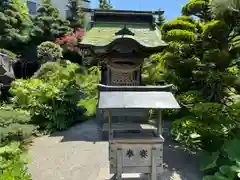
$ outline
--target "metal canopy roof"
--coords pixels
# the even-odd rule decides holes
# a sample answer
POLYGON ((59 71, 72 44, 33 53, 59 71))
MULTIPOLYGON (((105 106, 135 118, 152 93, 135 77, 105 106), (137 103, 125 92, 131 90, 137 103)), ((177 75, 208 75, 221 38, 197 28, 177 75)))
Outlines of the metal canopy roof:
POLYGON ((171 92, 155 92, 157 91, 151 92, 135 92, 137 91, 127 92, 120 91, 116 92, 117 91, 113 92, 100 92, 99 104, 99 108, 102 109, 119 109, 126 108, 133 109, 137 108, 144 109, 176 109, 180 108, 179 104, 178 103, 171 92))

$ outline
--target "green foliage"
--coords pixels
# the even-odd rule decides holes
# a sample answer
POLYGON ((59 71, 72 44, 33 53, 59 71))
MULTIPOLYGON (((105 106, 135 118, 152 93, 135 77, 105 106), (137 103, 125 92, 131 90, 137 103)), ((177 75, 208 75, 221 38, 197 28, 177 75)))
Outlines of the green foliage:
POLYGON ((230 1, 222 0, 212 0, 210 4, 211 11, 213 14, 214 18, 218 20, 223 23, 223 22, 226 24, 227 28, 228 29, 224 31, 227 33, 227 37, 223 33, 225 42, 228 42, 229 51, 233 57, 232 58, 240 57, 239 56, 239 49, 240 45, 239 41, 240 31, 239 24, 240 26, 240 4, 238 0, 228 0, 230 1), (228 41, 225 39, 228 38, 228 41))
POLYGON ((230 49, 233 54, 237 56, 239 56, 240 48, 240 35, 238 35, 232 38, 232 47, 230 49))
POLYGON ((68 6, 67 6, 70 13, 70 14, 67 18, 67 19, 70 23, 70 27, 73 28, 74 31, 78 30, 80 28, 84 28, 85 20, 85 15, 82 9, 81 9, 79 0, 69 0, 68 2, 68 6))
POLYGON ((11 57, 14 58, 16 58, 17 55, 14 53, 6 49, 0 49, 0 53, 6 54, 11 57))
POLYGON ((42 0, 42 4, 41 5, 37 11, 38 13, 36 17, 35 17, 33 21, 34 25, 33 29, 31 33, 32 39, 38 44, 45 41, 53 41, 57 38, 66 34, 71 34, 72 30, 69 26, 69 21, 67 21, 61 18, 60 17, 58 9, 53 6, 51 0, 42 0))
POLYGON ((164 78, 163 76, 165 71, 165 62, 160 58, 162 57, 160 53, 156 54, 153 54, 149 59, 145 59, 144 64, 143 62, 142 72, 141 77, 142 75, 142 82, 145 84, 151 85, 152 84, 156 84, 156 83, 161 81, 165 79, 164 78))
POLYGON ((195 39, 196 41, 197 35, 195 33, 188 31, 179 29, 176 29, 168 31, 164 39, 167 41, 175 41, 173 40, 180 41, 188 42, 190 43, 194 41, 195 39))
POLYGON ((189 92, 181 93, 181 94, 177 96, 177 98, 181 103, 184 106, 189 108, 194 107, 192 106, 196 104, 204 101, 202 93, 198 91, 187 91, 189 92))
POLYGON ((157 19, 157 24, 160 28, 166 21, 166 18, 164 17, 164 13, 163 15, 160 8, 159 12, 160 11, 158 16, 157 19))
POLYGON ((190 16, 185 16, 183 15, 178 17, 177 16, 176 20, 179 20, 187 22, 194 24, 197 22, 190 16))
POLYGON ((54 43, 49 41, 47 41, 42 43, 37 47, 37 51, 38 55, 37 55, 40 62, 42 64, 49 60, 51 61, 55 61, 61 59, 62 57, 62 51, 63 51, 61 47, 60 46, 60 45, 54 43))
POLYGON ((189 117, 185 117, 180 119, 175 120, 173 123, 173 127, 171 131, 171 133, 177 138, 174 140, 178 141, 184 145, 188 147, 194 148, 198 148, 199 144, 201 141, 199 138, 200 136, 201 135, 197 134, 198 125, 199 126, 197 121, 190 116, 189 117))
POLYGON ((26 166, 28 162, 28 159, 26 154, 22 151, 21 146, 21 144, 22 143, 13 141, 7 145, 0 147, 0 167, 1 171, 0 176, 0 180, 31 180, 31 176, 27 173, 27 169, 26 166))
POLYGON ((225 37, 224 41, 228 40, 226 38, 227 28, 226 24, 222 21, 216 20, 214 20, 210 22, 203 26, 203 33, 202 31, 203 37, 208 38, 216 39, 223 38, 225 37))
POLYGON ((110 0, 99 0, 99 7, 102 9, 112 9, 113 8, 111 4, 110 0))
POLYGON ((76 83, 76 73, 77 65, 70 64, 66 67, 62 67, 58 69, 48 77, 48 73, 40 79, 16 80, 11 88, 11 92, 14 96, 13 101, 16 105, 22 108, 30 111, 33 118, 34 123, 39 124, 42 128, 62 130, 68 127, 74 123, 79 120, 80 116, 77 105, 81 94, 80 88, 76 83))
POLYGON ((174 84, 177 88, 179 93, 187 91, 192 89, 192 87, 195 83, 194 73, 200 63, 200 59, 195 55, 195 44, 202 29, 201 25, 192 18, 185 16, 179 16, 176 20, 166 23, 162 26, 163 38, 169 45, 168 47, 162 54, 161 60, 165 62, 166 69, 164 73, 164 77, 167 82, 174 84))
POLYGON ((201 160, 200 169, 201 171, 205 171, 209 169, 215 168, 217 165, 217 161, 219 157, 220 153, 221 152, 216 151, 218 152, 213 152, 208 154, 205 158, 203 158, 202 162, 201 160))
POLYGON ((174 29, 179 29, 193 31, 193 32, 196 31, 196 27, 195 24, 192 23, 184 20, 175 19, 177 20, 175 20, 165 23, 162 29, 164 31, 168 31, 174 29))
MULTIPOLYGON (((177 139, 183 143, 188 146, 192 146, 194 147, 199 146, 202 148, 207 149, 218 148, 222 141, 226 140, 230 136, 232 136, 232 133, 238 128, 238 124, 240 120, 238 116, 240 112, 238 108, 232 108, 237 105, 230 107, 217 103, 197 103, 191 106, 193 107, 189 111, 189 115, 180 119, 174 121, 173 126, 172 133, 177 139)), ((189 98, 191 103, 192 102, 196 101, 196 98, 189 98)))
POLYGON ((11 51, 10 51, 6 49, 0 49, 0 53, 2 53, 7 55, 11 58, 9 59, 12 65, 14 63, 17 61, 16 55, 17 56, 16 54, 11 51))
POLYGON ((197 16, 206 21, 211 20, 211 17, 209 11, 209 0, 190 0, 187 4, 182 7, 182 14, 188 16, 194 15, 197 16))
POLYGON ((88 117, 96 114, 96 110, 98 99, 98 86, 100 79, 100 72, 98 67, 96 66, 94 66, 90 68, 89 67, 88 72, 83 73, 83 75, 79 76, 77 80, 77 81, 81 88, 84 93, 85 97, 79 101, 79 105, 83 106, 85 108, 85 112, 84 115, 88 117))
POLYGON ((5 144, 5 142, 8 142, 12 140, 23 140, 29 138, 36 132, 36 128, 35 126, 30 124, 31 122, 31 116, 25 112, 11 109, 9 108, 2 107, 0 110, 0 144, 5 144))
POLYGON ((11 106, 7 105, 0 106, 0 180, 30 180, 31 178, 27 171, 26 166, 28 162, 28 157, 25 152, 26 152, 26 146, 30 142, 31 138, 36 132, 37 127, 31 124, 31 118, 30 114, 23 110, 15 109, 11 106))
POLYGON ((0 3, 0 25, 1 23, 0 32, 1 36, 0 37, 0 46, 1 48, 12 49, 17 47, 20 43, 26 43, 29 37, 28 35, 30 27, 32 23, 28 14, 28 10, 25 3, 23 1, 19 0, 2 0, 0 3))
POLYGON ((212 153, 205 157, 205 158, 202 162, 201 166, 201 170, 211 174, 214 173, 214 175, 208 175, 203 178, 203 180, 232 180, 239 179, 240 177, 240 153, 239 149, 240 139, 236 138, 234 138, 234 139, 226 141, 219 151, 215 152, 212 153))
MULTIPOLYGON (((92 73, 83 73, 79 72, 80 68, 77 64, 75 64, 68 62, 49 62, 43 65, 38 72, 34 75, 32 79, 22 80, 16 80, 13 85, 10 91, 14 96, 12 100, 16 107, 19 107, 26 110, 29 110, 33 118, 34 123, 39 124, 42 128, 52 130, 62 130, 67 128, 77 122, 83 120, 82 116, 85 110, 93 111, 89 106, 93 107, 93 102, 96 108, 96 102, 92 101, 97 98, 97 83, 96 74, 92 73), (85 104, 81 104, 79 100, 85 100, 85 104), (54 70, 50 68, 55 67, 54 70)), ((87 115, 92 114, 87 112, 87 115)))
POLYGON ((239 0, 212 0, 210 4, 211 11, 215 17, 215 18, 219 19, 223 19, 229 23, 237 22, 236 21, 240 14, 240 5, 239 0))
MULTIPOLYGON (((205 150, 216 149, 227 139, 232 137, 239 126, 239 105, 230 105, 234 102, 232 97, 240 85, 239 80, 238 64, 239 54, 238 48, 239 42, 238 38, 239 34, 238 27, 238 23, 239 15, 235 13, 231 13, 232 21, 227 13, 218 16, 216 10, 221 14, 219 9, 214 9, 210 5, 209 0, 190 0, 182 9, 183 16, 181 16, 172 21, 166 23, 162 26, 163 38, 170 45, 161 54, 159 58, 165 65, 164 78, 167 82, 175 85, 177 89, 177 98, 183 108, 177 113, 179 119, 174 121, 172 132, 176 139, 189 147, 204 148, 205 150), (215 16, 211 15, 215 12, 215 16), (232 90, 234 86, 235 90, 232 90)), ((230 10, 225 0, 225 7, 220 7, 230 10)), ((213 0, 211 3, 215 3, 219 0, 213 0)), ((235 5, 236 11, 238 10, 235 5)))
POLYGON ((36 72, 35 73, 32 77, 34 79, 42 79, 46 81, 48 81, 46 80, 57 72, 55 71, 58 71, 62 69, 62 68, 59 63, 53 62, 49 62, 42 64, 40 69, 36 72))
MULTIPOLYGON (((176 20, 165 23, 162 27, 163 35, 163 39, 169 43, 170 43, 170 48, 174 46, 174 47, 181 48, 183 47, 189 49, 190 45, 194 43, 198 36, 198 34, 197 32, 201 31, 201 26, 195 21, 190 17, 189 18, 186 16, 181 16, 176 19, 176 20)), ((186 49, 182 49, 180 52, 179 49, 174 48, 175 51, 170 51, 181 56, 181 53, 183 53, 187 50, 186 49)), ((192 53, 191 51, 191 55, 192 57, 192 53)), ((165 52, 168 53, 168 51, 165 52)))

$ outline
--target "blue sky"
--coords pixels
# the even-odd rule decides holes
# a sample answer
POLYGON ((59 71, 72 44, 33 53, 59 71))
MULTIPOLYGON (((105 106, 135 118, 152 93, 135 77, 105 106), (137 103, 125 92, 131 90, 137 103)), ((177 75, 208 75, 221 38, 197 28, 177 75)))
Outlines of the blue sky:
MULTIPOLYGON (((181 7, 186 4, 189 0, 111 0, 112 4, 115 9, 126 10, 157 10, 160 8, 165 11, 165 16, 168 20, 172 20, 173 19, 181 14, 181 7)), ((98 7, 98 0, 91 0, 91 7, 94 8, 98 7)))

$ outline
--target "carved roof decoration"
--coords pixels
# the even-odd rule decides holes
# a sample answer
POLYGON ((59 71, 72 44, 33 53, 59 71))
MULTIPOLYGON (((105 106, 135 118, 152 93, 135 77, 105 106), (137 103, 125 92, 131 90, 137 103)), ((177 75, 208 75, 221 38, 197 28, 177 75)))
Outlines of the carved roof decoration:
POLYGON ((123 35, 121 36, 128 35, 133 36, 136 34, 134 33, 130 30, 128 29, 126 25, 124 25, 124 27, 122 29, 115 33, 116 36, 121 35, 119 36, 123 35))

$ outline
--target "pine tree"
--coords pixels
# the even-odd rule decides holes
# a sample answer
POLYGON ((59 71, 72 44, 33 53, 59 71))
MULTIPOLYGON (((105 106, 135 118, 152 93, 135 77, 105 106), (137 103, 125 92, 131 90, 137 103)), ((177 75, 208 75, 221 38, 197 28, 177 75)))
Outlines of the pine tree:
POLYGON ((230 16, 234 19, 235 19, 239 18, 240 14, 240 1, 238 0, 212 0, 210 3, 210 7, 211 11, 215 16, 217 18, 225 18, 230 16))
POLYGON ((62 19, 60 16, 58 9, 54 7, 51 1, 52 0, 42 0, 42 3, 39 9, 37 10, 38 14, 34 19, 34 27, 31 35, 34 42, 38 44, 45 41, 53 41, 57 38, 65 34, 71 34, 72 30, 69 26, 69 21, 62 19))
POLYGON ((99 5, 100 9, 112 9, 113 8, 111 4, 110 0, 106 1, 108 0, 99 0, 99 5))
MULTIPOLYGON (((189 91, 199 91, 202 95, 205 101, 216 102, 225 102, 229 94, 229 92, 225 89, 235 86, 240 86, 240 84, 236 85, 234 83, 237 71, 235 69, 234 64, 239 63, 234 61, 238 59, 239 55, 240 45, 239 47, 240 32, 238 32, 238 25, 237 21, 240 16, 230 12, 231 8, 226 4, 220 8, 219 4, 215 4, 210 11, 209 0, 190 0, 182 9, 183 16, 181 16, 174 20, 166 23, 162 27, 163 38, 170 46, 163 52, 162 59, 166 64, 168 81, 178 86, 178 93, 189 91), (192 16, 198 17, 198 19, 193 18, 192 16), (233 16, 229 19, 230 15, 233 16)), ((221 1, 227 3, 227 0, 215 0, 210 3, 216 3, 221 1)), ((237 3, 235 6, 234 12, 237 12, 237 3)))
POLYGON ((68 7, 67 5, 69 12, 69 17, 68 15, 67 19, 70 23, 70 27, 71 27, 76 31, 80 28, 84 28, 85 20, 85 15, 81 7, 80 6, 79 0, 69 0, 68 7))
MULTIPOLYGON (((237 21, 240 17, 238 13, 240 8, 239 4, 234 4, 230 5, 231 1, 240 2, 239 0, 190 0, 187 4, 182 7, 182 12, 183 16, 181 16, 172 21, 165 23, 162 27, 163 40, 168 43, 168 46, 161 54, 158 61, 164 64, 164 78, 167 82, 175 85, 176 89, 175 95, 182 107, 180 111, 174 118, 178 119, 173 122, 172 134, 180 141, 189 146, 195 147, 199 146, 203 149, 211 150, 211 152, 216 152, 216 148, 219 148, 225 140, 233 136, 239 120, 233 117, 237 110, 239 112, 239 104, 230 105, 236 102, 235 95, 239 93, 236 88, 240 89, 240 74, 239 68, 234 63, 235 58, 239 58, 240 46, 238 46, 239 40, 238 24, 237 21), (226 130, 222 130, 223 125, 226 130), (211 8, 210 3, 213 3, 211 8)), ((219 179, 220 176, 207 176, 206 179, 219 179)))
POLYGON ((157 19, 157 24, 160 28, 166 21, 166 18, 163 16, 165 15, 160 12, 162 10, 159 10, 159 13, 157 19))
POLYGON ((30 17, 28 13, 28 9, 25 3, 24 4, 22 0, 1 0, 0 3, 0 47, 2 48, 13 49, 17 47, 15 46, 19 46, 19 43, 24 43, 28 41, 29 35, 29 30, 32 23, 30 17))

